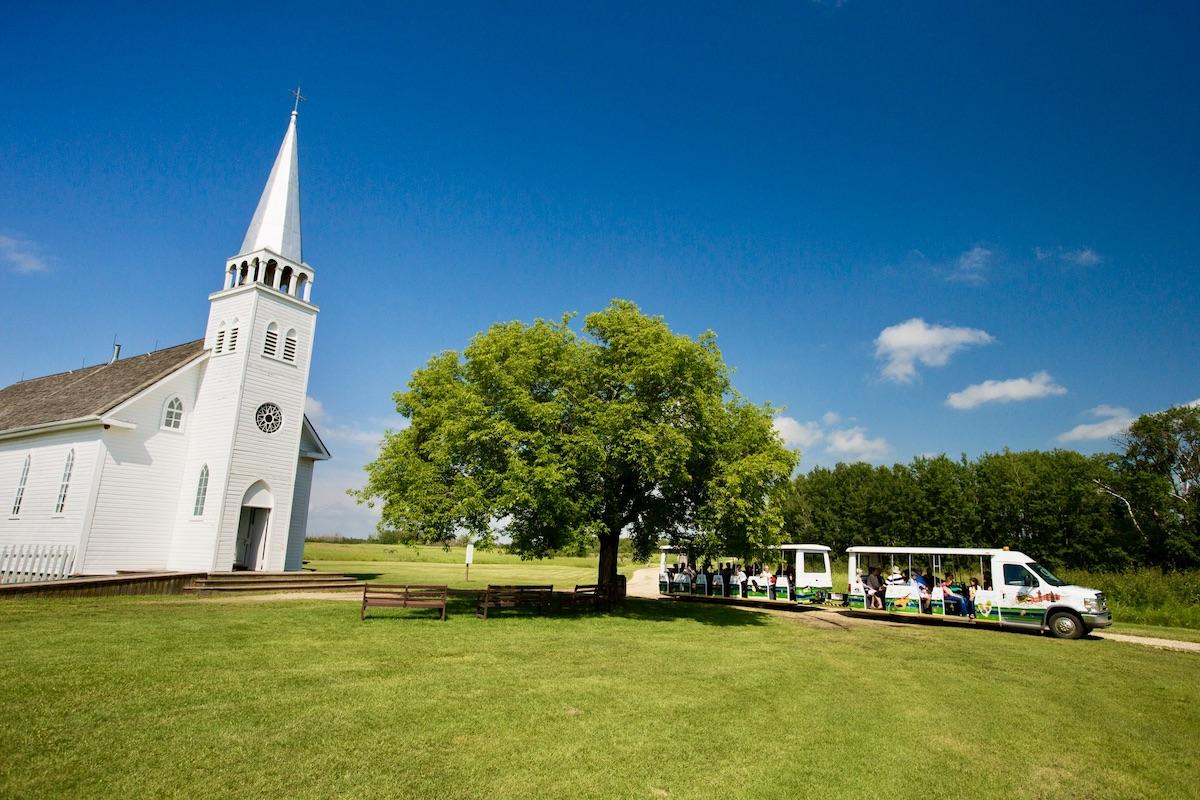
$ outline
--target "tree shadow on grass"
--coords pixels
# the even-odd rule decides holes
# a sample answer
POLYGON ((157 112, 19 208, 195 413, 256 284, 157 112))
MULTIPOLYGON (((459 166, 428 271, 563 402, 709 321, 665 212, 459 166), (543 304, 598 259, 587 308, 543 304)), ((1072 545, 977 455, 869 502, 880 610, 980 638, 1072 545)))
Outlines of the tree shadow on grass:
POLYGON ((764 626, 769 624, 768 615, 754 609, 722 604, 707 604, 631 598, 627 598, 624 603, 616 607, 610 612, 610 616, 648 622, 677 622, 685 620, 716 626, 764 626))
POLYGON ((358 572, 346 572, 344 573, 340 573, 359 581, 372 581, 378 579, 384 573, 358 572))

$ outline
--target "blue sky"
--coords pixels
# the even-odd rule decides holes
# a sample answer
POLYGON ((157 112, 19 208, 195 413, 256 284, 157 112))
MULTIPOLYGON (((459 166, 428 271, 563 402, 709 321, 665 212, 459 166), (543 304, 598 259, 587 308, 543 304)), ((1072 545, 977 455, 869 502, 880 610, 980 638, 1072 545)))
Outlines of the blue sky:
POLYGON ((785 407, 778 426, 809 466, 858 459, 887 463, 925 453, 1067 446, 1094 452, 1132 415, 1199 399, 1200 187, 1200 8, 1195 4, 796 3, 472 4, 205 6, 203 17, 161 6, 10 9, 0 43, 0 326, 0 384, 105 360, 114 332, 130 354, 199 337, 226 258, 238 248, 288 119, 288 88, 301 81, 300 155, 305 258, 319 270, 313 298, 321 307, 309 395, 336 459, 320 466, 310 531, 368 534, 372 516, 344 498, 384 427, 397 424, 390 397, 433 352, 460 346, 494 321, 593 311, 626 296, 687 334, 715 329, 738 388, 752 399, 785 407))

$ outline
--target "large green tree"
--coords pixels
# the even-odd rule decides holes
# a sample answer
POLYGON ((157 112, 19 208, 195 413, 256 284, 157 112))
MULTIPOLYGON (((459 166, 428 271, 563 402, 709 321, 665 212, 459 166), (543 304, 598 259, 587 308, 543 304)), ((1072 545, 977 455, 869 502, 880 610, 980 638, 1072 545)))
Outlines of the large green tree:
POLYGON ((403 541, 443 542, 463 528, 481 539, 493 538, 502 527, 516 552, 532 558, 599 541, 599 583, 616 582, 619 537, 628 534, 638 555, 645 557, 662 539, 706 553, 759 554, 782 540, 781 502, 797 457, 784 447, 772 424, 772 408, 749 403, 734 391, 713 332, 694 339, 672 332, 661 317, 646 316, 632 303, 620 300, 585 318, 581 333, 572 328, 570 315, 557 322, 502 323, 475 337, 462 352, 444 352, 413 374, 407 390, 395 394, 397 410, 411 422, 406 429, 386 435, 377 459, 366 467, 369 482, 356 494, 360 501, 382 505, 380 532, 403 541))
POLYGON ((1194 567, 1200 563, 1200 407, 1191 405, 1170 408, 1165 411, 1141 416, 1133 423, 1124 438, 1125 452, 1110 459, 1110 474, 1094 483, 1114 498, 1139 538, 1148 560, 1166 569, 1194 567))

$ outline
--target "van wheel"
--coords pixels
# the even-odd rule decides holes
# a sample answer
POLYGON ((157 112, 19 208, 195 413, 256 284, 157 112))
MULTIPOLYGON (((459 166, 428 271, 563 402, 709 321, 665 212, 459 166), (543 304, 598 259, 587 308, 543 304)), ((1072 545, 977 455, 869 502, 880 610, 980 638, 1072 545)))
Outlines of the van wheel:
POLYGON ((1084 627, 1081 619, 1075 613, 1064 611, 1053 613, 1048 622, 1049 629, 1054 637, 1062 639, 1079 639, 1084 633, 1084 627))

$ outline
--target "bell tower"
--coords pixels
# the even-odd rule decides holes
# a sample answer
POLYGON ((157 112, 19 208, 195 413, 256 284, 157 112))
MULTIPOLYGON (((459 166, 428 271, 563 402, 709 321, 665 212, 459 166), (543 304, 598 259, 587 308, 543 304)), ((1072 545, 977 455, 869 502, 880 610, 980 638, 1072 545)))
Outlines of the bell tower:
POLYGON ((237 256, 226 260, 222 288, 211 295, 205 345, 208 354, 189 437, 187 475, 209 467, 209 497, 221 499, 220 509, 200 523, 194 519, 177 523, 173 549, 176 563, 201 564, 209 571, 240 569, 270 571, 299 568, 311 464, 296 493, 298 461, 305 424, 304 408, 318 307, 310 301, 316 271, 302 259, 297 142, 298 97, 284 137, 237 256))

